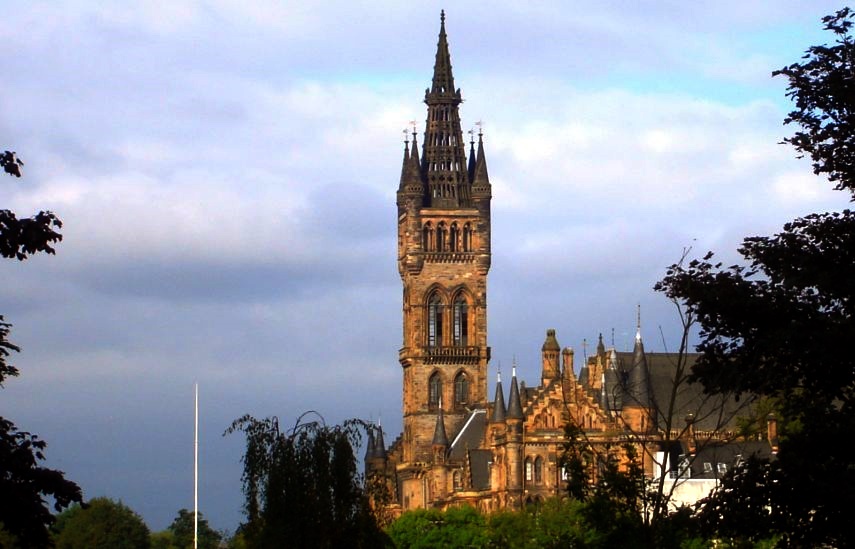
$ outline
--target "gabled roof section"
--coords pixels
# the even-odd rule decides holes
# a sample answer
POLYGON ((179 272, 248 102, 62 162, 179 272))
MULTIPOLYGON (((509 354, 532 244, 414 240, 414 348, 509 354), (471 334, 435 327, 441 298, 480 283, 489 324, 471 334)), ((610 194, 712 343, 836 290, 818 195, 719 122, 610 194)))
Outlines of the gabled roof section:
POLYGON ((481 445, 485 438, 487 423, 487 409, 477 409, 470 412, 460 431, 454 438, 451 444, 450 455, 450 460, 461 460, 465 458, 467 450, 478 449, 481 445))

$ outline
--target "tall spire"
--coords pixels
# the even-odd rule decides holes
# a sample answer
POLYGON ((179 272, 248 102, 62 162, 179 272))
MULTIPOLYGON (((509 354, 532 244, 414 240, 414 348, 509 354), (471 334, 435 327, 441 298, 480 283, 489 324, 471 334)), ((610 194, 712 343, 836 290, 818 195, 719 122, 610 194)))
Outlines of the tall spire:
POLYGON ((444 417, 441 400, 440 398, 439 409, 437 416, 434 435, 432 443, 435 446, 441 446, 447 448, 449 444, 444 424, 444 417))
POLYGON ((509 419, 518 419, 520 420, 524 418, 522 408, 519 389, 516 374, 516 364, 514 363, 512 370, 512 377, 510 393, 506 417, 509 419))
POLYGON ((471 173, 472 189, 472 196, 476 198, 491 197, 491 186, 487 169, 483 143, 483 133, 479 127, 478 141, 477 158, 471 173))
POLYGON ((441 15, 441 23, 431 87, 426 90, 425 101, 428 107, 424 141, 423 167, 422 171, 427 183, 427 206, 447 208, 468 207, 470 202, 470 186, 465 155, 465 145, 462 135, 458 107, 462 101, 460 90, 455 88, 445 27, 444 10, 441 15))
POLYGON ((640 330, 640 306, 639 304, 637 316, 637 332, 634 345, 632 365, 627 377, 627 383, 626 392, 632 404, 644 407, 650 406, 650 380, 648 367, 640 330))
POLYGON ((506 410, 501 379, 501 374, 500 370, 497 375, 496 393, 495 394, 493 414, 491 420, 494 423, 501 423, 505 422, 506 410))
POLYGON ((432 82, 432 86, 430 90, 430 95, 439 95, 454 94, 455 91, 446 32, 445 27, 445 17, 444 10, 441 10, 441 25, 439 35, 432 82))
POLYGON ((405 192, 408 180, 408 175, 410 164, 410 154, 409 141, 406 128, 404 131, 405 137, 404 145, 404 150, 400 180, 398 192, 405 192))

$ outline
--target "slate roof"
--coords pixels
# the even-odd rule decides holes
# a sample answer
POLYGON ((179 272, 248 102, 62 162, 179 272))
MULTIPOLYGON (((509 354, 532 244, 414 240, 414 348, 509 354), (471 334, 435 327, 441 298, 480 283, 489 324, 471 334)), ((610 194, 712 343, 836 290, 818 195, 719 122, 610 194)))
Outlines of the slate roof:
POLYGON ((455 436, 452 442, 449 455, 451 460, 463 460, 467 457, 466 453, 467 449, 479 449, 485 440, 487 425, 487 411, 483 409, 478 409, 471 412, 467 417, 460 432, 455 436))
POLYGON ((490 472, 489 464, 492 460, 492 454, 491 450, 476 449, 469 451, 469 460, 471 481, 472 489, 480 491, 490 489, 490 472))
MULTIPOLYGON (((723 428, 732 429, 736 428, 736 418, 746 413, 750 397, 744 396, 738 401, 718 395, 706 395, 703 391, 703 387, 699 384, 682 383, 678 388, 675 398, 675 405, 672 423, 672 429, 681 429, 685 427, 684 419, 690 412, 694 417, 694 427, 696 431, 714 431, 723 428)), ((679 353, 645 353, 650 379, 650 386, 653 405, 662 411, 666 411, 671 397, 675 369, 679 353)), ((633 352, 617 352, 618 367, 625 371, 633 366, 633 352)), ((687 374, 700 355, 696 353, 690 353, 685 356, 687 374)), ((661 429, 663 418, 660 414, 659 420, 661 429)))

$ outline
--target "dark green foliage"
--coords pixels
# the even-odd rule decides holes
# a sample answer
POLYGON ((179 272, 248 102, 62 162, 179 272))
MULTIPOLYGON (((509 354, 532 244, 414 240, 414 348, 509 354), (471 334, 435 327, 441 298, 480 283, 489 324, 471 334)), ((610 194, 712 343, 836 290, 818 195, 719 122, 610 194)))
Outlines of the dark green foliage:
MULTIPOLYGON (((773 463, 753 462, 726 478, 722 487, 701 511, 702 524, 709 534, 749 542, 759 537, 778 536, 781 545, 808 546, 852 546, 855 540, 849 516, 855 505, 855 455, 851 441, 855 432, 855 360, 850 348, 855 335, 855 213, 848 211, 808 215, 788 223, 777 236, 746 238, 739 250, 748 265, 724 267, 712 261, 712 252, 702 259, 670 267, 657 289, 683 302, 701 324, 699 351, 703 354, 692 374, 711 392, 755 393, 771 399, 782 417, 779 454, 773 463)), ((786 120, 804 129, 785 141, 812 158, 814 173, 826 175, 840 189, 855 194, 855 52, 850 34, 853 12, 847 8, 823 19, 826 29, 834 33, 836 45, 810 47, 802 62, 774 72, 789 79, 788 94, 797 104, 786 120)))
POLYGON ((45 442, 32 433, 18 431, 12 422, 0 417, 0 522, 8 533, 17 538, 21 547, 43 547, 49 538, 47 527, 55 520, 44 497, 52 497, 54 510, 59 511, 73 503, 81 501, 82 495, 79 486, 65 479, 62 472, 40 466, 39 462, 44 460, 45 442))
POLYGON ((45 252, 51 254, 56 253, 51 244, 62 240, 62 236, 55 229, 61 228, 62 223, 56 215, 48 211, 43 211, 30 218, 17 218, 16 214, 9 210, 0 210, 0 255, 7 258, 14 258, 20 260, 25 260, 30 253, 45 252))
POLYGON ((146 549, 150 548, 149 530, 141 518, 134 512, 122 503, 113 501, 107 498, 95 498, 83 506, 76 504, 58 516, 55 528, 55 541, 57 549, 146 549))
POLYGON ((18 369, 6 362, 11 352, 20 352, 19 347, 8 341, 7 337, 11 328, 11 324, 4 322, 3 316, 0 314, 0 387, 2 387, 3 383, 7 377, 16 377, 19 373, 18 369))
MULTIPOLYGON (((33 434, 19 430, 10 420, 0 417, 0 530, 7 546, 13 538, 17 547, 45 547, 49 542, 48 528, 55 520, 45 499, 51 497, 54 511, 60 511, 73 503, 82 501, 82 492, 76 484, 65 479, 62 472, 42 467, 46 443, 33 434)), ((41 251, 53 253, 50 243, 60 240, 61 236, 51 228, 62 225, 52 213, 43 212, 31 219, 18 220, 9 210, 0 210, 0 255, 23 260, 29 254, 41 251)), ((17 376, 19 371, 6 361, 11 352, 18 352, 19 348, 7 339, 11 325, 0 316, 0 388, 7 378, 17 376)), ((0 158, 6 172, 19 177, 21 162, 7 150, 0 158)))
MULTIPOLYGON (((194 545, 194 512, 182 508, 167 530, 153 534, 151 538, 153 549, 192 549, 194 545)), ((201 512, 198 523, 198 549, 215 549, 219 547, 223 536, 218 532, 212 529, 201 512)))
POLYGON ((785 120, 786 124, 794 123, 803 128, 784 140, 802 154, 808 154, 813 162, 814 173, 826 175, 830 181, 835 182, 837 190, 847 190, 855 196, 855 43, 851 34, 854 12, 847 7, 823 19, 824 28, 835 35, 834 45, 811 46, 803 57, 803 62, 790 65, 774 72, 774 76, 783 75, 789 80, 787 95, 795 102, 796 107, 785 120))
POLYGON ((469 506, 458 508, 452 508, 445 512, 434 509, 421 509, 405 513, 390 525, 387 531, 395 547, 399 549, 426 549, 439 547, 448 548, 467 548, 488 547, 489 540, 485 517, 469 506))
POLYGON ((353 450, 360 440, 360 430, 366 426, 361 421, 351 420, 333 427, 318 422, 300 423, 303 416, 289 432, 281 432, 277 417, 258 420, 250 416, 244 416, 233 423, 226 433, 241 431, 245 433, 247 442, 242 479, 246 498, 245 509, 247 520, 238 531, 249 547, 383 547, 387 540, 377 525, 363 490, 353 450))

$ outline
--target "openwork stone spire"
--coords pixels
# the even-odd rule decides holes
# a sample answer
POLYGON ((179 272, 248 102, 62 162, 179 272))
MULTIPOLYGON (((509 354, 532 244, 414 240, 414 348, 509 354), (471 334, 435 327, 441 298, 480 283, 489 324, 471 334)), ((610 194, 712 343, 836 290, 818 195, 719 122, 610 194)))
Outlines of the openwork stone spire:
POLYGON ((427 183, 426 206, 438 208, 470 207, 470 185, 465 155, 465 145, 462 134, 458 108, 462 100, 460 90, 455 88, 445 27, 445 15, 442 11, 441 23, 431 88, 426 90, 425 101, 428 107, 428 112, 425 126, 424 151, 422 162, 422 171, 427 183))

